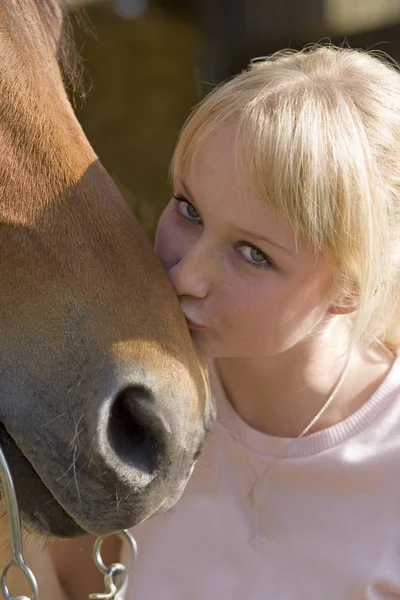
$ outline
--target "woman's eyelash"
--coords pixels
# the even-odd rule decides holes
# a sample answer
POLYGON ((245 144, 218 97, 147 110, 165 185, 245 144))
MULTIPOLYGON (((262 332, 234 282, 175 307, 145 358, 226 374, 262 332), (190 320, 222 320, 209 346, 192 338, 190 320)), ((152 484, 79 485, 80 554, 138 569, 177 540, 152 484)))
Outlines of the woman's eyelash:
POLYGON ((177 194, 173 194, 173 197, 176 201, 175 210, 178 216, 186 221, 190 223, 199 224, 201 220, 201 217, 197 210, 195 206, 184 197, 177 194), (183 205, 187 205, 186 206, 191 208, 197 214, 192 216, 191 217, 188 213, 186 217, 179 208, 183 205))
POLYGON ((235 248, 238 252, 239 256, 245 263, 253 268, 260 269, 269 269, 278 270, 278 267, 270 257, 256 246, 246 241, 242 241, 235 244, 235 248), (261 253, 265 257, 265 262, 261 262, 259 263, 248 260, 240 250, 240 249, 246 247, 261 253))
MULTIPOLYGON (((242 261, 248 266, 257 269, 268 269, 279 270, 277 266, 270 257, 256 246, 246 241, 240 241, 235 244, 234 247, 242 261), (239 249, 244 247, 249 248, 262 254, 265 258, 265 262, 261 262, 258 264, 245 258, 243 254, 239 249)), ((178 217, 187 223, 197 225, 201 224, 201 218, 195 206, 182 195, 176 193, 172 196, 176 202, 174 210, 178 217), (197 213, 198 217, 194 218, 189 215, 185 216, 179 208, 184 204, 192 209, 197 213)))

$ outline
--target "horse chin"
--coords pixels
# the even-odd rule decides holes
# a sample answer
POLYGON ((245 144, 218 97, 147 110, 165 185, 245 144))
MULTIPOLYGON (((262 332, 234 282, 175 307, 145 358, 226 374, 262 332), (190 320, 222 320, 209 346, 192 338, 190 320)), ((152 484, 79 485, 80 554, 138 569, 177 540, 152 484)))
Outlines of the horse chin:
MULTIPOLYGON (((14 439, 8 432, 4 425, 0 421, 0 444, 8 464, 14 484, 23 527, 29 532, 46 539, 60 539, 82 537, 89 534, 95 535, 95 531, 87 531, 72 517, 56 499, 48 488, 14 439)), ((155 496, 154 501, 150 503, 146 510, 136 512, 135 518, 136 524, 154 516, 165 513, 173 507, 180 498, 188 482, 193 471, 193 464, 183 479, 179 482, 166 486, 164 497, 155 496)), ((96 535, 102 535, 98 530, 96 535)))
POLYGON ((13 480, 18 502, 23 527, 32 533, 47 539, 54 539, 80 537, 87 534, 54 498, 50 491, 45 485, 28 460, 0 422, 0 443, 8 464, 13 480))

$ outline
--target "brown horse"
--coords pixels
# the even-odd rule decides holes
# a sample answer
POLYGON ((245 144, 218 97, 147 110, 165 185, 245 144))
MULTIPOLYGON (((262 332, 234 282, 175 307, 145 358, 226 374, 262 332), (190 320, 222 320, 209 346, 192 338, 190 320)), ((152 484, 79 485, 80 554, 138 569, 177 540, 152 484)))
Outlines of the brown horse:
POLYGON ((29 529, 55 537, 74 537, 86 532, 107 534, 136 524, 157 510, 166 509, 180 496, 212 424, 215 413, 208 392, 205 375, 195 353, 175 295, 149 244, 93 151, 75 117, 65 91, 58 58, 67 54, 63 38, 63 11, 57 0, 8 0, 0 5, 0 334, 0 443, 10 464, 25 523, 29 529))

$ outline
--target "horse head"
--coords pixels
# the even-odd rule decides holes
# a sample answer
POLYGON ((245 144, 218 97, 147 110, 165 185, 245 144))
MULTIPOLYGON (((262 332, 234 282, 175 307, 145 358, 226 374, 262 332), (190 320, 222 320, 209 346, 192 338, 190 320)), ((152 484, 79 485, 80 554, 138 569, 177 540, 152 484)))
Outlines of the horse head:
POLYGON ((0 442, 12 471, 25 525, 32 530, 55 537, 72 537, 86 533, 105 534, 127 528, 172 505, 182 492, 215 418, 205 372, 194 350, 177 299, 149 243, 85 137, 68 100, 59 63, 60 54, 66 54, 63 38, 63 10, 56 0, 9 0, 0 7, 0 289, 0 442))

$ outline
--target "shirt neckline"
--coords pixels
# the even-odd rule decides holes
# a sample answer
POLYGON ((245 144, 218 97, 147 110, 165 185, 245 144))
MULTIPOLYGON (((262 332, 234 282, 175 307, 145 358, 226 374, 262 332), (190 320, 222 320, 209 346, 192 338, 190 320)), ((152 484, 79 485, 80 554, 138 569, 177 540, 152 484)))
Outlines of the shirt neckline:
POLYGON ((214 363, 209 363, 210 382, 217 404, 217 422, 216 426, 222 428, 235 438, 238 443, 260 454, 271 457, 298 458, 315 455, 330 449, 342 443, 356 435, 373 423, 397 398, 400 381, 400 355, 397 355, 386 377, 375 392, 358 410, 342 421, 328 428, 308 435, 302 438, 279 437, 266 434, 254 429, 245 422, 234 409, 226 396, 214 363))

